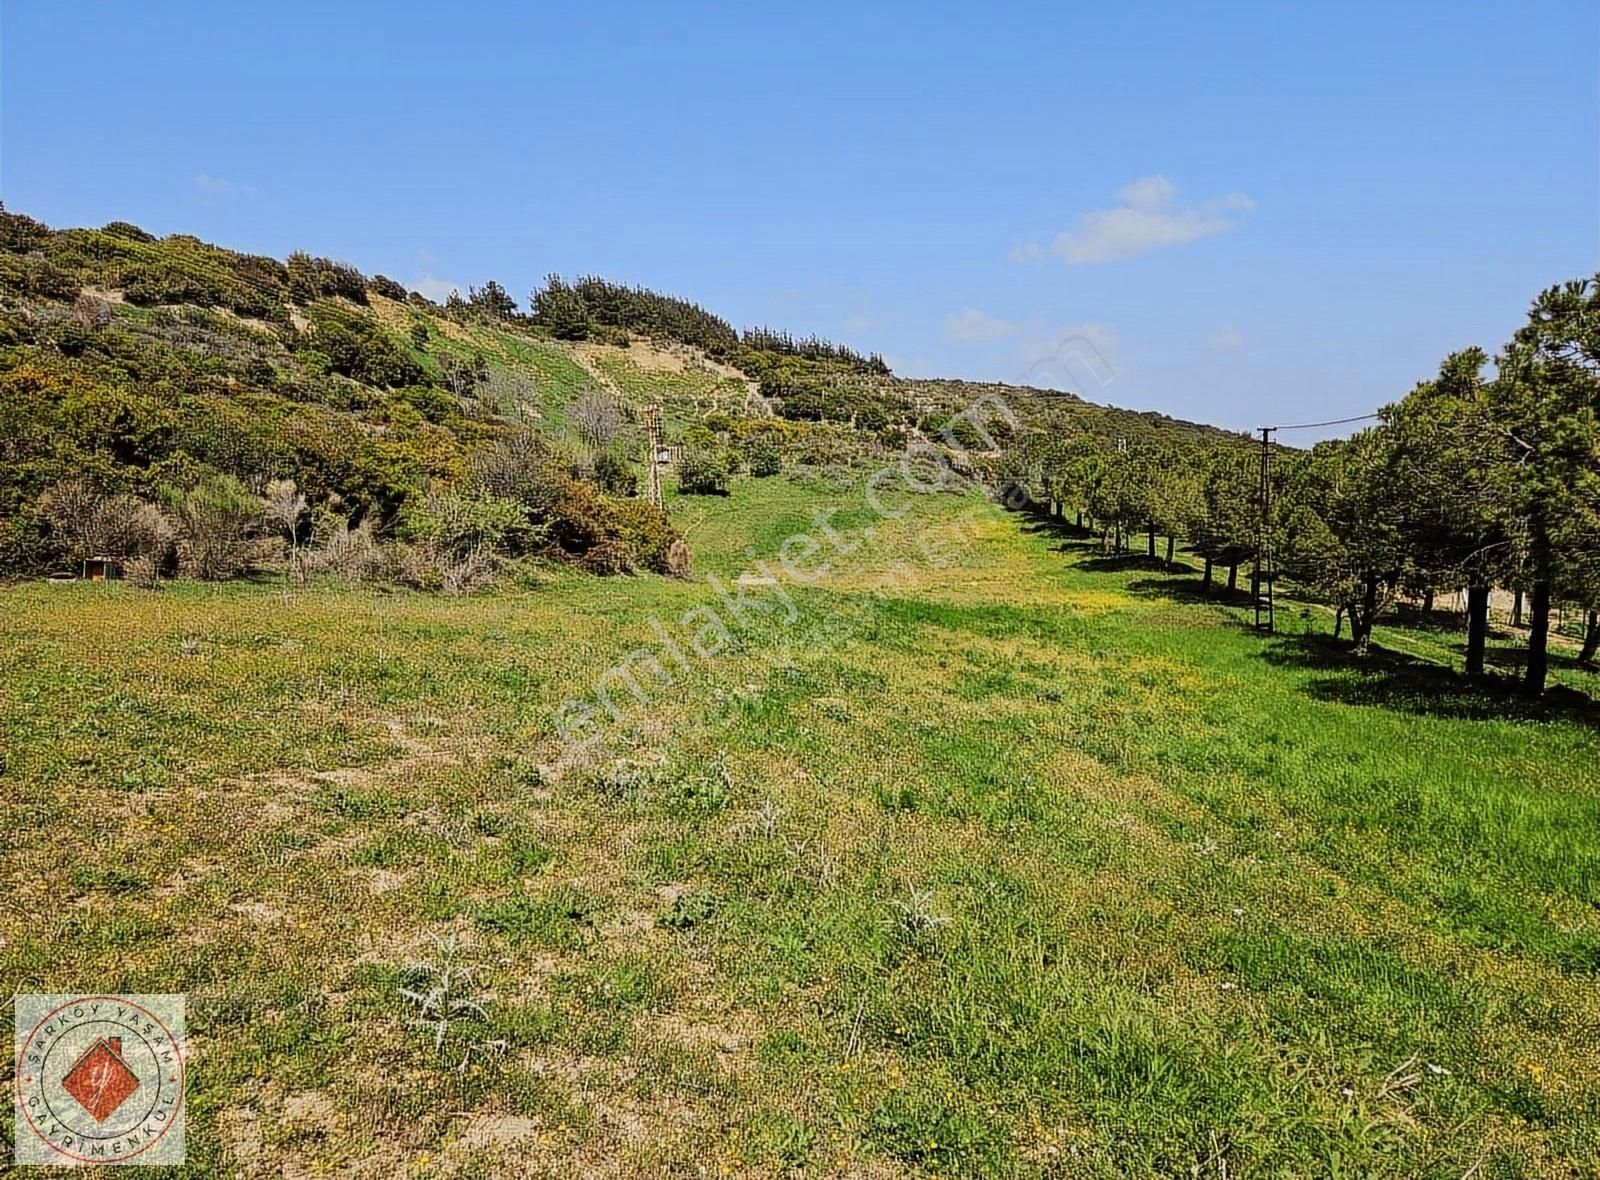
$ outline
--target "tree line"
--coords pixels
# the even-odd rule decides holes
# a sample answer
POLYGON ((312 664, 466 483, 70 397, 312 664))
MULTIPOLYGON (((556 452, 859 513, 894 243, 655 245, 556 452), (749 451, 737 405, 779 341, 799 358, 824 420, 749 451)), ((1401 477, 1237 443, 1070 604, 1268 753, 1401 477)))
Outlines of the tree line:
POLYGON ((1262 482, 1259 451, 1245 436, 1217 445, 1180 447, 1152 436, 1089 437, 1033 431, 1021 438, 1002 463, 1001 478, 1060 513, 1073 512, 1099 531, 1108 550, 1122 551, 1142 532, 1150 557, 1164 533, 1170 562, 1178 537, 1202 562, 1208 592, 1215 567, 1227 568, 1230 589, 1245 566, 1258 590, 1263 554, 1298 593, 1334 607, 1336 631, 1348 621, 1356 652, 1366 652, 1376 618, 1401 595, 1431 604, 1436 591, 1465 591, 1466 673, 1483 674, 1492 587, 1512 591, 1526 604, 1527 656, 1522 685, 1531 696, 1543 692, 1549 675, 1551 618, 1560 605, 1578 608, 1585 620, 1580 662, 1591 664, 1600 648, 1600 280, 1599 276, 1551 287, 1536 298, 1525 323, 1493 358, 1476 346, 1449 355, 1434 376, 1374 415, 1375 426, 1302 450, 1274 446, 1267 483, 1262 482))

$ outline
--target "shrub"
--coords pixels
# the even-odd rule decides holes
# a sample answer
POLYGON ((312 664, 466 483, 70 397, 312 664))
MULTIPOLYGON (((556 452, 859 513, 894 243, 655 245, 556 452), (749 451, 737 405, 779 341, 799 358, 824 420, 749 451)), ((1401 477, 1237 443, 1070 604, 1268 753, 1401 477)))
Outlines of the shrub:
POLYGON ((244 376, 249 385, 268 390, 277 384, 277 372, 269 361, 260 357, 250 359, 244 370, 244 376))
POLYGON ((446 388, 458 398, 465 399, 473 396, 477 389, 488 380, 489 374, 487 363, 483 356, 477 354, 465 359, 448 354, 439 358, 438 362, 442 380, 446 388))
POLYGON ((150 306, 188 303, 208 307, 222 305, 224 301, 221 287, 211 279, 190 275, 165 265, 134 264, 122 271, 119 280, 127 301, 138 306, 150 306))
POLYGON ((699 447, 686 452, 680 461, 678 469, 679 489, 682 494, 703 495, 729 495, 729 470, 726 460, 718 450, 710 447, 699 447))
POLYGON ((105 329, 111 323, 112 315, 109 303, 84 291, 79 294, 73 308, 73 322, 79 327, 88 331, 95 332, 105 329))
POLYGON ((552 466, 547 468, 537 488, 537 511, 548 524, 550 541, 585 568, 599 573, 617 573, 643 569, 678 576, 687 572, 689 554, 665 513, 646 501, 617 499, 604 494, 592 483, 576 479, 552 466))
POLYGON ((143 230, 130 222, 118 220, 107 223, 101 231, 110 236, 136 242, 151 243, 157 240, 155 236, 143 230))
POLYGON ((630 464, 612 451, 603 451, 594 460, 594 477, 600 487, 610 495, 627 498, 636 496, 638 489, 638 476, 630 464))
POLYGON ((365 522, 354 528, 348 528, 337 522, 320 543, 307 551, 302 562, 308 574, 325 574, 349 581, 361 581, 377 575, 383 567, 384 559, 375 539, 370 523, 365 522))
POLYGON ((621 426, 621 411, 612 397, 599 390, 586 390, 578 396, 571 409, 571 417, 580 437, 586 445, 598 451, 606 449, 616 438, 621 426))
POLYGON ((538 532, 530 524, 525 508, 515 500, 478 494, 463 494, 455 492, 435 492, 410 512, 409 531, 451 562, 461 562, 475 554, 496 553, 518 554, 525 551, 538 532))
POLYGON ((35 511, 26 510, 8 518, 0 514, 0 575, 23 572, 43 568, 52 556, 47 524, 35 511))
POLYGON ((20 284, 24 293, 49 299, 73 299, 80 291, 80 284, 74 277, 54 264, 42 253, 25 254, 21 261, 20 284))
POLYGON ((493 445, 474 452, 470 458, 466 487, 477 494, 513 499, 529 508, 539 507, 540 488, 546 469, 553 464, 552 451, 542 439, 527 430, 499 438, 493 445))
POLYGON ((15 253, 25 253, 41 248, 51 233, 44 224, 26 215, 5 212, 0 208, 0 250, 15 253))
POLYGON ((39 497, 40 515, 48 522, 63 554, 77 563, 94 555, 127 559, 144 556, 164 563, 173 539, 171 526, 154 506, 127 494, 106 495, 84 479, 72 479, 55 484, 39 497))
POLYGON ((326 355, 331 370, 366 384, 390 388, 421 384, 426 377, 421 367, 380 329, 365 325, 354 328, 330 322, 315 337, 317 350, 326 355))
POLYGON ((144 589, 155 589, 159 586, 163 568, 162 562, 152 555, 141 555, 129 559, 124 565, 124 573, 127 580, 132 584, 144 589))
POLYGON ((429 422, 439 424, 447 422, 451 417, 460 413, 462 408, 458 402, 445 392, 437 388, 425 386, 417 386, 398 390, 395 396, 398 401, 413 407, 429 422))
POLYGON ((93 344, 93 334, 74 320, 66 320, 51 325, 47 330, 44 339, 55 347, 64 357, 81 357, 93 344))
POLYGON ((222 580, 242 572, 248 561, 252 531, 261 518, 260 504, 237 479, 226 475, 214 475, 186 490, 166 489, 163 494, 177 526, 177 547, 180 566, 186 574, 207 580, 222 580))
POLYGON ((443 564, 441 571, 441 588, 447 595, 458 596, 469 594, 490 584, 499 568, 493 555, 482 550, 473 550, 460 558, 443 564))
POLYGON ((854 415, 854 424, 857 429, 869 432, 875 432, 883 429, 888 426, 889 421, 886 413, 882 406, 874 402, 866 402, 857 409, 854 415))
POLYGON ((373 276, 368 284, 371 290, 384 297, 393 300, 402 302, 406 300, 407 292, 402 285, 386 276, 380 274, 373 276))
POLYGON ((751 476, 767 477, 779 474, 782 467, 781 453, 776 445, 769 438, 757 437, 752 439, 745 445, 744 454, 751 476))
POLYGON ((634 499, 610 502, 613 535, 626 546, 629 554, 627 569, 645 569, 677 577, 687 576, 689 569, 689 555, 687 547, 663 511, 647 501, 634 499))
POLYGON ((288 256, 286 268, 287 282, 290 295, 296 302, 307 303, 319 297, 343 297, 365 305, 367 284, 360 272, 350 265, 296 251, 288 256))

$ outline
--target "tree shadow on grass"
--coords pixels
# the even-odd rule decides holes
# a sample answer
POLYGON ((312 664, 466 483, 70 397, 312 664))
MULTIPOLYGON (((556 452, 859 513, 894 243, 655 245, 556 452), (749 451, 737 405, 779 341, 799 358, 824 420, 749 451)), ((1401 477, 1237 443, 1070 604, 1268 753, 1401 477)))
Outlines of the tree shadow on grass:
MULTIPOLYGON (((1271 665, 1325 673, 1308 681, 1305 689, 1317 699, 1381 707, 1414 714, 1467 719, 1564 720, 1600 727, 1600 703, 1584 692, 1564 685, 1553 685, 1536 701, 1521 695, 1520 675, 1527 661, 1525 648, 1493 646, 1485 652, 1485 663, 1496 672, 1473 679, 1447 666, 1386 648, 1374 641, 1367 657, 1355 657, 1350 642, 1307 632, 1271 637, 1261 655, 1271 665)), ((1092 574, 1143 571, 1159 576, 1132 579, 1126 586, 1131 595, 1191 605, 1249 609, 1254 600, 1247 583, 1229 591, 1224 579, 1215 578, 1208 589, 1196 568, 1180 560, 1169 566, 1163 557, 1145 553, 1103 554, 1099 535, 1037 509, 1021 509, 1024 532, 1063 538, 1054 551, 1081 555, 1076 567, 1092 574)), ((1408 629, 1440 634, 1461 630, 1460 615, 1450 611, 1407 608, 1386 622, 1408 629)), ((1552 669, 1582 669, 1575 656, 1552 646, 1550 658, 1552 669)), ((1229 616, 1234 625, 1253 631, 1250 617, 1229 616)), ((1280 597, 1279 614, 1299 608, 1299 604, 1280 597)), ((1453 646, 1457 659, 1464 655, 1464 638, 1453 646)), ((1504 638, 1509 634, 1491 627, 1491 638, 1504 638)))
MULTIPOLYGON (((1214 579, 1208 590, 1193 567, 1181 563, 1169 573, 1162 563, 1163 577, 1138 579, 1128 584, 1128 591, 1138 597, 1154 599, 1167 599, 1189 605, 1236 607, 1251 607, 1253 600, 1247 586, 1240 586, 1229 592, 1225 579, 1214 579)), ((1286 608, 1280 603, 1280 611, 1286 608)))
MULTIPOLYGON (((1514 676, 1520 676, 1527 666, 1527 651, 1525 646, 1491 647, 1485 651, 1485 664, 1514 676)), ((1592 665, 1586 665, 1580 662, 1575 652, 1551 642, 1548 653, 1549 665, 1552 671, 1579 672, 1595 676, 1597 669, 1592 665)), ((1464 651, 1464 643, 1455 645, 1457 651, 1464 651)), ((1600 677, 1596 685, 1600 688, 1600 677)))
POLYGON ((1078 568, 1090 573, 1119 573, 1131 571, 1143 571, 1155 573, 1165 573, 1168 568, 1163 558, 1149 556, 1143 553, 1124 553, 1122 554, 1101 554, 1084 559, 1078 563, 1078 568))
MULTIPOLYGON (((1380 625, 1387 623, 1411 630, 1433 634, 1462 633, 1466 627, 1462 613, 1437 609, 1425 613, 1419 608, 1399 603, 1388 616, 1380 619, 1380 625)), ((1491 637, 1498 637, 1498 633, 1491 631, 1491 637)))
POLYGON ((1412 714, 1474 720, 1568 721, 1600 727, 1600 705, 1582 692, 1556 685, 1536 700, 1522 696, 1518 680, 1497 674, 1473 679, 1450 668, 1375 645, 1366 657, 1356 657, 1349 643, 1323 634, 1278 635, 1263 649, 1262 658, 1274 666, 1323 673, 1306 681, 1306 691, 1317 699, 1353 705, 1375 706, 1412 714))
POLYGON ((1025 521, 1021 527, 1022 532, 1028 535, 1058 538, 1072 545, 1089 543, 1096 536, 1090 529, 1078 527, 1070 521, 1051 516, 1041 511, 1021 511, 1025 521))

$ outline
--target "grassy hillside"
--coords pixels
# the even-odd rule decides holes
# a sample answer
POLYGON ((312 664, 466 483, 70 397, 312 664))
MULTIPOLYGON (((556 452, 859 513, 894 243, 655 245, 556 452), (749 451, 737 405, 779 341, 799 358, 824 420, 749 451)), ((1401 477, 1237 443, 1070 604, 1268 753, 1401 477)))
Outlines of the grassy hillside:
POLYGON ((686 611, 722 601, 703 581, 599 580, 557 569, 536 586, 462 600, 359 589, 187 584, 153 596, 119 586, 18 585, 0 592, 0 742, 5 750, 0 975, 12 990, 186 991, 194 1048, 191 1175, 786 1175, 1574 1177, 1595 1175, 1600 1157, 1598 738, 1592 712, 1496 708, 1398 659, 1354 665, 1299 629, 1264 642, 1230 606, 1195 601, 1193 580, 1106 558, 967 495, 929 495, 892 523, 863 510, 860 488, 809 477, 738 481, 732 497, 673 505, 706 570, 733 579, 827 511, 834 532, 793 583, 794 623, 765 614, 637 704, 581 754, 559 740, 554 717, 635 647, 662 653, 654 619, 687 645, 686 611), (451 1022, 441 1055, 398 988, 425 988, 450 936, 484 1014, 451 1022))
POLYGON ((284 261, 236 253, 181 234, 158 239, 125 222, 96 229, 53 230, 23 215, 0 212, 0 574, 36 573, 63 562, 62 548, 38 510, 39 495, 65 478, 87 478, 103 491, 151 498, 220 473, 258 491, 271 481, 293 478, 318 512, 392 531, 408 503, 461 480, 473 453, 514 431, 533 430, 551 442, 573 441, 572 405, 588 390, 614 397, 627 415, 619 458, 637 465, 643 454, 635 411, 647 402, 663 405, 671 442, 727 449, 734 467, 749 463, 749 440, 765 436, 791 465, 825 470, 900 451, 908 439, 941 436, 953 416, 982 395, 1000 393, 1025 426, 1106 436, 1154 434, 1200 447, 1223 437, 1207 428, 1085 404, 1066 394, 894 379, 879 361, 827 343, 758 329, 741 334, 694 304, 593 279, 541 289, 522 312, 496 283, 439 306, 385 278, 300 253, 284 261))

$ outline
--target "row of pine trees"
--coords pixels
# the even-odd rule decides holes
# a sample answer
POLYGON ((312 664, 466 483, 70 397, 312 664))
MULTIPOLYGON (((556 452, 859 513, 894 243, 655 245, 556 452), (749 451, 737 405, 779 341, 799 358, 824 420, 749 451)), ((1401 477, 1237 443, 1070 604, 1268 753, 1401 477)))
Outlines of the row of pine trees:
POLYGON ((1270 545, 1273 569, 1300 593, 1334 607, 1338 627, 1348 620, 1357 650, 1366 651, 1377 616, 1402 594, 1431 605, 1436 592, 1465 591, 1466 672, 1482 675, 1492 587, 1512 591, 1527 605, 1528 652, 1523 684, 1530 694, 1542 694, 1548 677, 1551 618, 1558 606, 1576 608, 1586 622, 1581 661, 1591 663, 1600 644, 1600 288, 1599 276, 1551 288, 1537 297, 1527 321, 1495 356, 1471 347, 1447 357, 1436 375, 1375 415, 1376 425, 1306 450, 1276 449, 1264 498, 1258 449, 1242 438, 1204 452, 1176 450, 1153 437, 1060 437, 1049 432, 1032 432, 1006 457, 1004 476, 1032 497, 1090 523, 1115 550, 1140 533, 1152 557, 1163 534, 1169 562, 1177 537, 1203 562, 1208 590, 1215 566, 1228 569, 1230 587, 1244 565, 1254 580, 1261 546, 1270 545))

